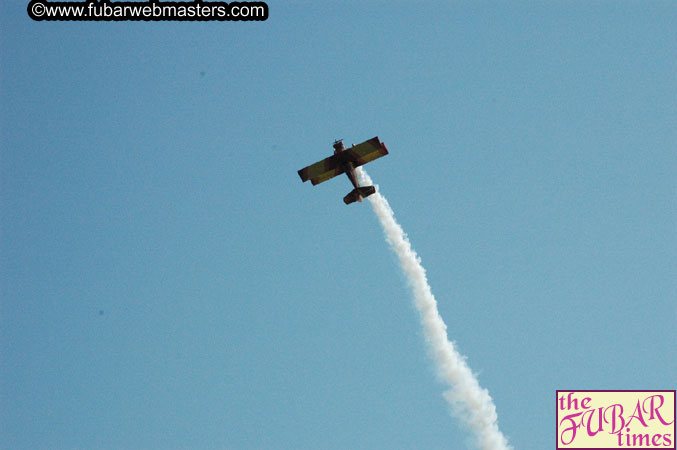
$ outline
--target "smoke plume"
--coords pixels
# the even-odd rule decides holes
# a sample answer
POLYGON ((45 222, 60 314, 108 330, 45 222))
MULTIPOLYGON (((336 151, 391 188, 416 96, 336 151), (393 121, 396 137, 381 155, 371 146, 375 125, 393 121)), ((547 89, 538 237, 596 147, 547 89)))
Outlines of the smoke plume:
MULTIPOLYGON (((437 304, 427 280, 426 274, 419 258, 402 228, 396 221, 392 210, 387 201, 377 189, 376 193, 368 197, 382 227, 387 241, 396 254, 413 293, 415 305, 420 315, 426 341, 438 371, 439 376, 450 388, 444 395, 454 414, 464 422, 476 437, 478 447, 483 450, 505 450, 510 449, 506 438, 498 428, 496 408, 487 390, 482 388, 461 354, 456 349, 453 342, 448 341, 447 328, 437 309, 437 304)), ((363 169, 358 167, 356 171, 362 185, 373 185, 372 180, 363 169)))

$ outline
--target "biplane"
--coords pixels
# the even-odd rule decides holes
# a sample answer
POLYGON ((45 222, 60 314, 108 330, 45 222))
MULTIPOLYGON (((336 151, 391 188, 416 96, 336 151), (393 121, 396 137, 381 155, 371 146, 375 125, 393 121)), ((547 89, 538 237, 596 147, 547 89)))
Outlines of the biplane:
POLYGON ((298 173, 303 182, 310 180, 313 186, 319 184, 345 172, 354 187, 354 189, 344 197, 343 201, 347 204, 362 200, 375 192, 375 186, 360 186, 355 173, 354 169, 358 167, 388 154, 388 151, 384 143, 379 141, 378 136, 349 148, 345 148, 342 140, 335 141, 333 145, 334 151, 333 155, 311 165, 299 170, 298 173))

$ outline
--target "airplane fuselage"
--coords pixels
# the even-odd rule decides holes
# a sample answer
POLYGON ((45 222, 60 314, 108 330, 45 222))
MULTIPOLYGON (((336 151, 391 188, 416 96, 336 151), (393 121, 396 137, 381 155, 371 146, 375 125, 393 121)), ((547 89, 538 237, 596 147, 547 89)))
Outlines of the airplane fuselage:
MULTIPOLYGON (((341 167, 348 178, 356 189, 360 187, 359 182, 357 179, 354 169, 353 163, 346 158, 346 160, 341 162, 341 167)), ((342 141, 337 141, 333 144, 334 150, 334 154, 340 157, 341 153, 345 151, 346 149, 342 141)), ((360 194, 358 197, 358 201, 362 202, 362 197, 360 194)))

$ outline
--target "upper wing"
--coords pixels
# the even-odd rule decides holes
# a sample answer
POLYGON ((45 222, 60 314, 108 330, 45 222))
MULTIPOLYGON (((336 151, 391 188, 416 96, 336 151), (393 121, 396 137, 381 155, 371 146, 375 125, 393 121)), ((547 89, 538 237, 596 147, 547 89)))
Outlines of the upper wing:
POLYGON ((313 185, 321 183, 343 173, 344 172, 340 165, 337 155, 332 155, 332 156, 299 170, 298 173, 302 180, 304 182, 310 179, 313 185))
POLYGON ((372 161, 388 154, 388 151, 384 143, 379 141, 378 137, 374 137, 374 138, 352 147, 345 150, 346 155, 353 164, 354 168, 372 161))

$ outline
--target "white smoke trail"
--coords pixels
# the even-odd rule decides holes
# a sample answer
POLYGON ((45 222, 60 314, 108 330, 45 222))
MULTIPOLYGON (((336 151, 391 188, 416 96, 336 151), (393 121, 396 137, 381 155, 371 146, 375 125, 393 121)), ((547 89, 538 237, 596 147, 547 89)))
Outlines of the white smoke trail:
MULTIPOLYGON (((483 450, 505 450, 510 448, 505 437, 498 428, 496 409, 487 390, 482 388, 461 354, 455 348, 454 343, 448 340, 447 328, 437 309, 437 303, 433 295, 420 259, 413 249, 407 236, 395 219, 394 214, 386 199, 378 191, 368 198, 383 228, 387 241, 395 252, 413 292, 416 307, 420 314, 426 340, 439 372, 439 376, 451 389, 444 393, 444 397, 450 405, 454 414, 461 418, 476 436, 478 447, 483 450)), ((372 180, 363 169, 358 167, 356 171, 362 185, 373 185, 372 180)))

